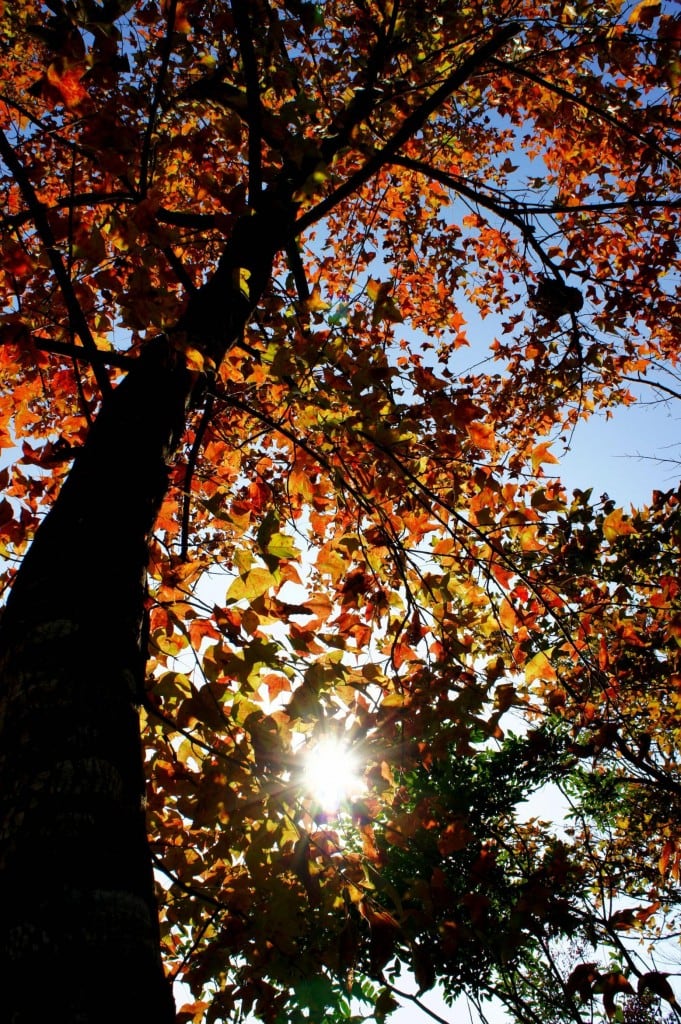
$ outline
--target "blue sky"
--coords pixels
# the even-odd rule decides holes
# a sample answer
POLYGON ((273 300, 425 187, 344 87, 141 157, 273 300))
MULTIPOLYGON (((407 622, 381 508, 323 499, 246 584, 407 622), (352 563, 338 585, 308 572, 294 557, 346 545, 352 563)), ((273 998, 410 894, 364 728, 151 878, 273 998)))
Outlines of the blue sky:
MULTIPOLYGON (((673 399, 663 403, 653 401, 655 396, 649 391, 637 405, 617 408, 610 419, 597 415, 578 425, 571 442, 571 450, 561 457, 560 466, 546 468, 555 470, 569 489, 593 487, 595 497, 605 491, 619 505, 627 507, 629 503, 639 505, 648 502, 653 489, 665 490, 677 485, 681 476, 681 402, 673 399)), ((553 451, 560 456, 557 444, 553 451)))

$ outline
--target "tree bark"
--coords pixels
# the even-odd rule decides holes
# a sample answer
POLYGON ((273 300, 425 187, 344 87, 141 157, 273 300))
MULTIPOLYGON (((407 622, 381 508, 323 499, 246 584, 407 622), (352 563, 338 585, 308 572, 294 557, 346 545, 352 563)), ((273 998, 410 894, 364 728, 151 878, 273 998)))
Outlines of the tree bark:
POLYGON ((194 295, 175 333, 151 341, 125 379, 106 400, 52 510, 41 525, 15 581, 0 627, 0 999, 3 1020, 16 1024, 48 1020, 82 1024, 113 1022, 167 1024, 174 1019, 174 1006, 162 968, 151 862, 146 839, 143 770, 137 709, 147 653, 141 649, 148 543, 167 484, 167 463, 180 441, 188 409, 201 382, 186 368, 174 342, 179 334, 217 363, 239 336, 270 277, 274 255, 281 243, 281 223, 270 215, 245 218, 236 228, 212 279, 194 295))

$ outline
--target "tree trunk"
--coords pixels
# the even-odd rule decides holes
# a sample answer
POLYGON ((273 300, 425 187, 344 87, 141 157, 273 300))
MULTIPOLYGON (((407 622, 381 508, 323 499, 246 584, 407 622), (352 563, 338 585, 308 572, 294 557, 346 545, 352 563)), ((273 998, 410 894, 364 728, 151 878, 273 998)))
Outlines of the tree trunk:
MULTIPOLYGON (((196 382, 165 335, 149 344, 127 376, 106 401, 52 509, 38 531, 15 582, 0 627, 0 997, 3 1021, 19 1024, 64 1020, 71 1024, 113 1022, 167 1024, 174 1019, 174 1006, 162 969, 151 863, 146 839, 143 770, 137 710, 147 652, 140 650, 149 536, 167 485, 167 462, 179 442, 196 382)), ((217 362, 239 336, 269 277, 278 238, 271 217, 266 225, 250 217, 238 226, 212 280, 194 295, 177 330, 217 362), (243 279, 250 281, 250 294, 244 294, 243 279)))

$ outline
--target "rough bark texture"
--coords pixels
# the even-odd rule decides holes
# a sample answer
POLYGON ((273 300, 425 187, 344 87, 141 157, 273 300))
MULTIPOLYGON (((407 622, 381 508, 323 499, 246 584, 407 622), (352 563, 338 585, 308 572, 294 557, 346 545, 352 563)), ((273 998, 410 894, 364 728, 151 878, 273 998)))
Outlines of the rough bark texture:
MULTIPOLYGON (((16 580, 0 628, 0 989, 3 1021, 25 1024, 46 1020, 85 1024, 119 1021, 166 1024, 174 1019, 174 1007, 161 966, 151 864, 146 840, 143 774, 137 708, 146 652, 140 651, 148 541, 167 483, 167 461, 177 446, 197 382, 175 353, 172 339, 163 337, 150 344, 121 385, 107 399, 53 509, 40 528, 16 580)), ((272 258, 281 239, 271 218, 239 224, 211 282, 195 295, 177 329, 217 362, 240 334, 271 273, 272 258), (244 294, 242 269, 246 269, 251 293, 244 294)))

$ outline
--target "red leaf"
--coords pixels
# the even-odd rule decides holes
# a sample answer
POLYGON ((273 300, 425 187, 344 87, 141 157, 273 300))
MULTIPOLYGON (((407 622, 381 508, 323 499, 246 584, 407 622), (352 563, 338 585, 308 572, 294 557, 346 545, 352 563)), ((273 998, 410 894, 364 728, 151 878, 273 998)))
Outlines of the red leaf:
POLYGON ((639 978, 637 988, 640 996, 646 991, 650 991, 668 1002, 673 1006, 677 1006, 677 1001, 673 989, 667 980, 668 974, 660 972, 650 972, 643 975, 639 978))
POLYGON ((592 987, 594 982, 598 977, 598 972, 596 969, 596 963, 591 962, 579 964, 575 967, 568 978, 566 985, 566 991, 568 995, 578 994, 584 1002, 592 998, 592 987))

